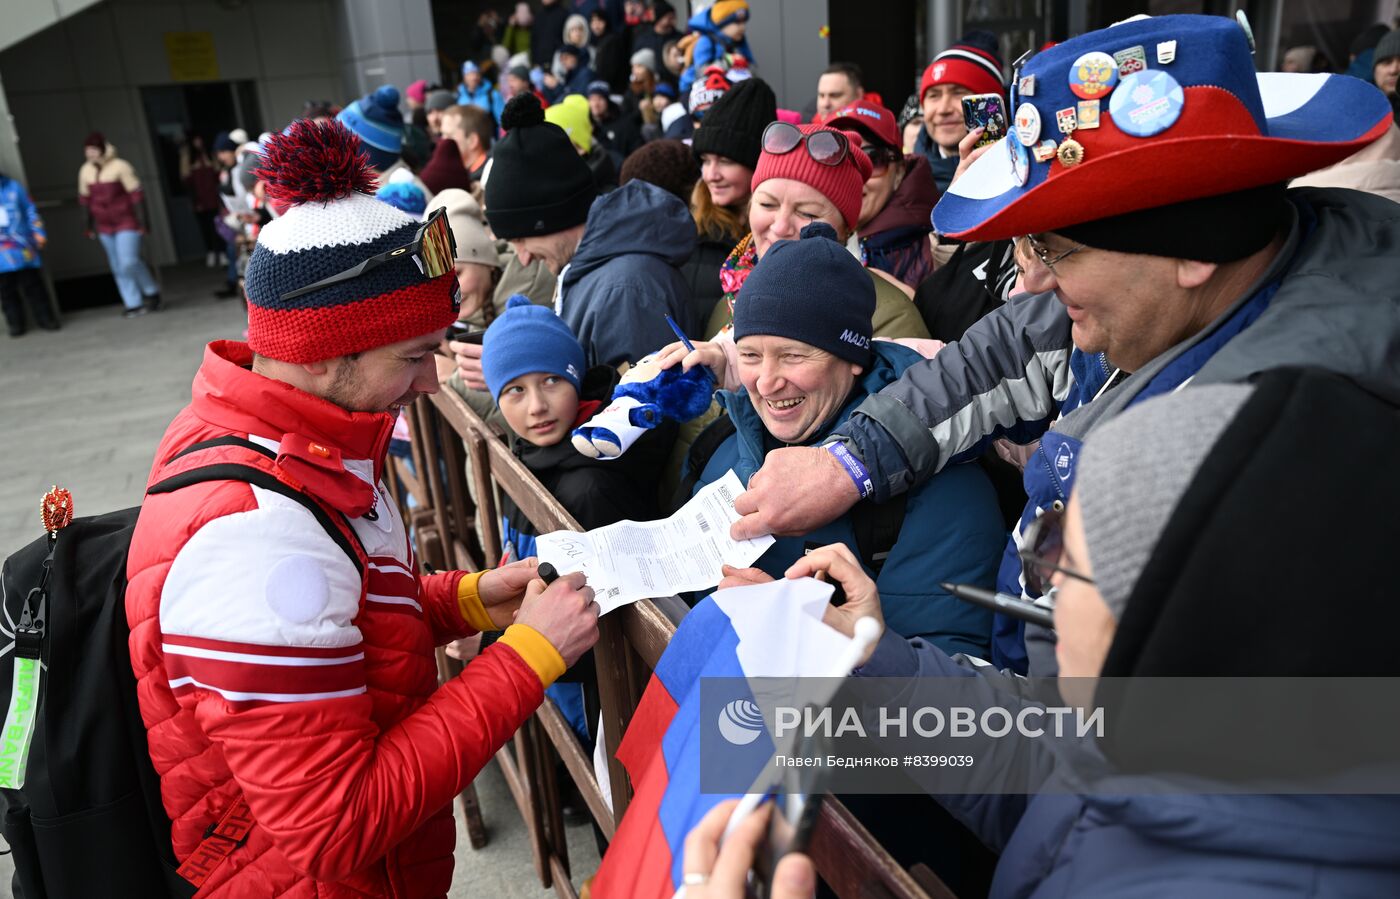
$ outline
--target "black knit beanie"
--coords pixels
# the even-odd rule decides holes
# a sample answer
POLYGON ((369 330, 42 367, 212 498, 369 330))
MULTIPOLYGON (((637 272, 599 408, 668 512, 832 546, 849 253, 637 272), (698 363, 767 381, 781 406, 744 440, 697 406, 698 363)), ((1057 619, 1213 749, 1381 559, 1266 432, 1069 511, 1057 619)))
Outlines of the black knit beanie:
POLYGON ((1226 263, 1245 258, 1266 246, 1288 224, 1289 214, 1285 183, 1278 183, 1136 211, 1055 229, 1055 233, 1090 247, 1119 252, 1159 256, 1213 263, 1226 263))
POLYGON ((833 227, 824 222, 814 222, 803 227, 800 240, 779 241, 771 246, 745 280, 734 302, 733 337, 737 341, 751 335, 772 335, 800 341, 862 366, 868 365, 876 300, 873 282, 868 272, 838 241, 833 227))
POLYGON ((698 160, 705 153, 720 154, 751 169, 756 167, 761 151, 761 140, 764 129, 777 118, 776 98, 772 89, 759 78, 748 78, 737 83, 725 93, 707 111, 692 140, 692 150, 698 160))
POLYGON ((529 92, 513 97, 502 112, 501 126, 508 133, 494 146, 492 168, 485 189, 486 217, 497 238, 508 239, 556 233, 585 222, 596 192, 591 171, 561 128, 545 121, 538 99, 529 92))

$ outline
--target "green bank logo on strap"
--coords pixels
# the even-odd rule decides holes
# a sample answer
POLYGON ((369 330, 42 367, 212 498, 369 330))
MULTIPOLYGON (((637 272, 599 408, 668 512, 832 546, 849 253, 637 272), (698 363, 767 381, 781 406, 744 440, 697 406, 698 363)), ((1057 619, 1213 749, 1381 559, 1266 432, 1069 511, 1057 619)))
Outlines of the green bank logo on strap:
POLYGON ((15 657, 12 695, 3 728, 0 732, 0 787, 19 790, 24 784, 27 760, 37 712, 41 668, 39 659, 15 657))

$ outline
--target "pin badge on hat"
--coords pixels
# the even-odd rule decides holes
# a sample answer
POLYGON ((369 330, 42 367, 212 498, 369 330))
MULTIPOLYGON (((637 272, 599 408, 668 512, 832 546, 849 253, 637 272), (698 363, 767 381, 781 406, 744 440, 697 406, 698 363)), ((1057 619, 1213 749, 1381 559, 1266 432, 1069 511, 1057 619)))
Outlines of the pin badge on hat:
POLYGON ((1061 164, 1067 168, 1077 165, 1084 159, 1084 150, 1081 144, 1072 138, 1067 138, 1058 146, 1057 156, 1061 164))
POLYGON ((1165 65, 1174 62, 1176 54, 1177 44, 1177 40, 1159 42, 1156 46, 1156 57, 1159 65, 1165 65))
POLYGON ((1023 146, 1028 147, 1034 146, 1039 139, 1042 129, 1042 121, 1037 108, 1032 103, 1023 103, 1017 108, 1015 116, 1015 129, 1017 138, 1023 146))
POLYGON ((1057 150, 1057 146, 1054 140, 1046 139, 1034 148, 1033 155, 1037 162, 1047 162, 1056 157, 1057 150))
POLYGON ((1100 100, 1084 100, 1077 104, 1076 130, 1082 130, 1097 129, 1100 125, 1100 100))
POLYGON ((1117 70, 1120 79, 1148 67, 1144 45, 1138 45, 1118 51, 1113 54, 1114 59, 1117 64, 1117 70))
POLYGON ((1056 111, 1056 120, 1058 128, 1063 134, 1067 135, 1074 131, 1077 126, 1077 112, 1076 108, 1072 107, 1056 111))
POLYGON ((1123 133, 1137 137, 1149 137, 1166 130, 1177 120, 1184 106, 1184 95, 1181 85, 1169 74, 1160 70, 1146 70, 1127 77, 1109 100, 1109 112, 1114 123, 1123 133))
POLYGON ((1097 99, 1110 94, 1118 80, 1118 65, 1112 56, 1099 51, 1082 54, 1074 63, 1069 72, 1069 86, 1072 93, 1080 99, 1097 99))
POLYGON ((1020 78, 1018 84, 1018 90, 1021 95, 1026 96, 1034 96, 1036 91, 1036 75, 1027 75, 1020 78))
POLYGON ((1030 171, 1030 156, 1027 147, 1023 144, 1016 140, 1012 140, 1008 137, 1005 141, 1010 155, 1013 174, 1017 184, 1023 186, 1028 183, 1030 171))
POLYGON ((1236 11, 1236 20, 1245 33, 1251 53, 1255 53, 1256 45, 1254 34, 1251 26, 1244 10, 1241 9, 1236 11))

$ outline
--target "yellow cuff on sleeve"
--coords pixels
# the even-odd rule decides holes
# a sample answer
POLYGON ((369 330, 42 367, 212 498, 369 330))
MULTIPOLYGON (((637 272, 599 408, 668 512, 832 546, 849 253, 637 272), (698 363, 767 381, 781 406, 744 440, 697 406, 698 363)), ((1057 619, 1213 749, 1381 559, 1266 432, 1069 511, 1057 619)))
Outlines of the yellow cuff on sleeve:
POLYGON ((565 672, 566 666, 562 657, 552 644, 540 633, 530 626, 516 623, 507 628, 497 642, 506 644, 516 651, 527 664, 533 669, 545 687, 550 685, 565 672))
POLYGON ((472 572, 464 575, 459 582, 457 591, 458 605, 463 618, 469 626, 479 632, 498 630, 483 605, 478 592, 478 585, 485 572, 472 572))

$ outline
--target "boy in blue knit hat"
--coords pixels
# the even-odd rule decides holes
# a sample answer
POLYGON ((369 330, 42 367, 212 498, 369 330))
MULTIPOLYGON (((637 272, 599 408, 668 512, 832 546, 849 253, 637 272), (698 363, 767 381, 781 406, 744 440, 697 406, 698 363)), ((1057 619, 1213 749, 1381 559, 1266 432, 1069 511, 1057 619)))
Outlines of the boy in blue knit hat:
MULTIPOLYGON (((600 462, 576 452, 569 439, 572 430, 608 403, 620 375, 606 364, 586 369, 583 349, 566 324, 552 310, 518 295, 510 299, 504 312, 489 326, 483 341, 482 368, 490 392, 515 436, 511 449, 586 530, 624 519, 645 520, 656 517, 657 503, 654 487, 674 435, 673 428, 649 431, 629 453, 617 460, 600 462)), ((502 525, 505 561, 534 555, 536 531, 507 497, 502 496, 502 525)))
MULTIPOLYGON (((627 454, 616 460, 601 461, 580 454, 568 439, 574 428, 589 419, 609 401, 620 374, 605 364, 585 370, 584 350, 566 324, 550 308, 533 304, 525 296, 515 295, 487 330, 483 340, 482 368, 487 387, 515 436, 510 443, 513 452, 586 531, 626 519, 641 521, 658 517, 657 485, 675 434, 674 423, 647 432, 627 454)), ((538 531, 507 493, 501 495, 502 564, 535 556, 538 531)), ((585 714, 581 692, 575 685, 558 683, 548 693, 586 743, 596 712, 585 714)), ((586 655, 561 681, 591 680, 591 657, 586 655)))

